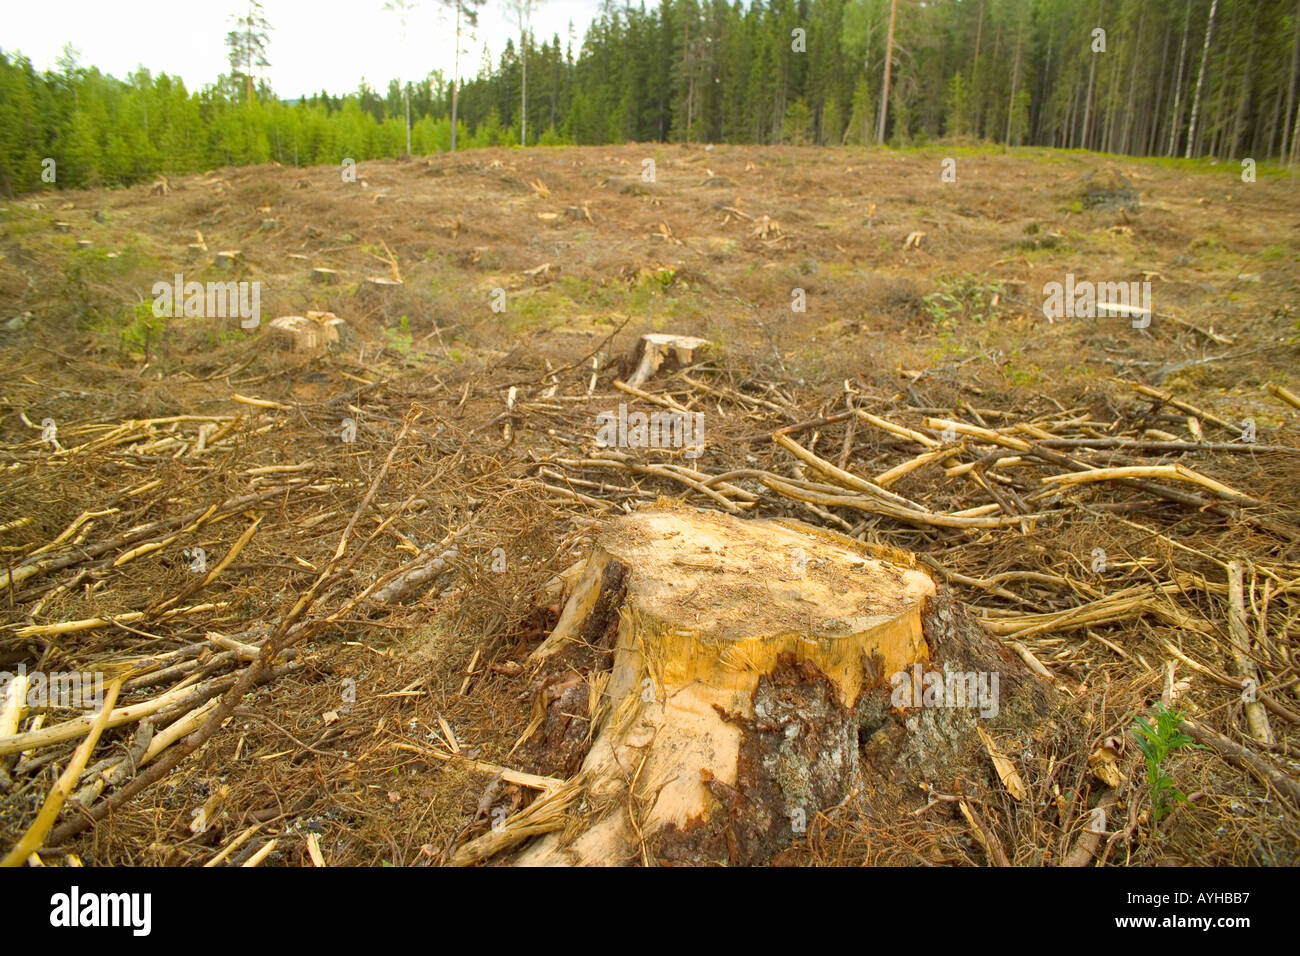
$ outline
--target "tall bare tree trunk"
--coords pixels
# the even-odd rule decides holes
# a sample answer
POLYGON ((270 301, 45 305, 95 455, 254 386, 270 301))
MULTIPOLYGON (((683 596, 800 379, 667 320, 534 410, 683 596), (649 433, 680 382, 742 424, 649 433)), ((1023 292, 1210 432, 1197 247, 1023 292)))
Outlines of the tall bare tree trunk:
POLYGON ((459 72, 458 68, 461 37, 461 16, 462 8, 459 0, 456 5, 457 19, 456 23, 454 65, 452 89, 451 118, 451 152, 455 153, 457 146, 457 110, 459 86, 459 72))
POLYGON ((1128 94, 1125 101, 1119 138, 1120 142, 1120 152, 1130 153, 1134 126, 1136 121, 1135 112, 1135 95, 1136 65, 1142 53, 1141 41, 1144 16, 1140 16, 1139 23, 1137 48, 1133 51, 1128 88, 1128 94))
POLYGON ((1166 68, 1168 62, 1169 42, 1171 30, 1167 27, 1162 48, 1162 56, 1160 70, 1158 75, 1156 95, 1153 108, 1149 107, 1144 116, 1143 134, 1142 138, 1145 143, 1144 149, 1147 155, 1155 155, 1159 138, 1159 119, 1164 93, 1164 84, 1166 68))
POLYGON ((1297 103, 1296 112, 1292 126, 1292 138, 1291 142, 1289 164, 1295 165, 1300 154, 1300 103, 1297 103))
POLYGON ((1241 82, 1241 88, 1231 137, 1228 142, 1228 155, 1236 155, 1240 148, 1245 124, 1246 114, 1250 100, 1256 59, 1255 53, 1258 31, 1260 6, 1256 6, 1252 22, 1247 58, 1241 82))
POLYGON ((970 89, 971 104, 970 127, 976 136, 982 136, 981 115, 982 96, 980 97, 978 84, 979 66, 985 5, 984 0, 980 0, 977 24, 977 32, 968 85, 970 89))
POLYGON ((891 0, 890 24, 888 34, 885 60, 880 114, 878 123, 877 136, 877 143, 883 143, 887 120, 892 60, 892 49, 894 36, 897 0, 891 0))
POLYGON ((1234 75, 1235 68, 1234 55, 1234 40, 1237 36, 1237 5, 1232 5, 1224 61, 1221 71, 1221 77, 1212 111, 1207 108, 1205 112, 1207 117, 1212 117, 1218 121, 1207 150, 1202 150, 1216 157, 1224 155, 1223 144, 1227 134, 1227 125, 1224 121, 1225 111, 1224 107, 1226 91, 1229 84, 1228 78, 1234 75))
POLYGON ((1020 75, 1021 61, 1021 47, 1023 35, 1023 16, 1018 32, 1010 93, 1008 104, 1008 113, 1006 127, 1005 141, 1007 145, 1011 145, 1012 122, 1015 110, 1015 102, 1020 75))
POLYGON ((1297 77, 1300 72, 1300 0, 1297 0, 1297 5, 1295 17, 1295 34, 1293 42, 1293 51, 1290 75, 1287 91, 1286 107, 1283 116, 1284 125, 1282 139, 1282 150, 1285 155, 1290 137, 1297 77))
MULTIPOLYGON (((1053 50, 1054 30, 1049 33, 1040 89, 1047 90, 1051 74, 1051 67, 1053 50)), ((1035 118, 1031 141, 1036 144, 1041 141, 1043 123, 1047 110, 1045 104, 1040 104, 1035 118)))
MULTIPOLYGON (((1107 152, 1115 152, 1113 139, 1118 110, 1117 98, 1120 82, 1120 59, 1117 55, 1112 58, 1112 72, 1108 86, 1106 101, 1106 123, 1099 142, 1103 150, 1107 152)), ((1137 41, 1140 47, 1140 29, 1137 41)))
POLYGON ((1096 61, 1097 55, 1094 51, 1091 58, 1084 110, 1080 132, 1079 146, 1086 149, 1090 147, 1089 135, 1092 113, 1093 95, 1095 83, 1096 61))
POLYGON ((1190 19, 1191 2, 1187 2, 1185 10, 1185 23, 1180 48, 1178 69, 1175 84, 1175 95, 1173 109, 1170 122, 1167 155, 1171 156, 1175 154, 1178 133, 1181 122, 1181 111, 1182 107, 1181 98, 1183 90, 1184 74, 1190 19))
POLYGON ((1210 11, 1207 22, 1207 28, 1193 101, 1189 125, 1188 139, 1184 158, 1191 159, 1194 148, 1200 101, 1207 63, 1212 40, 1215 16, 1217 12, 1218 0, 1212 0, 1210 11))

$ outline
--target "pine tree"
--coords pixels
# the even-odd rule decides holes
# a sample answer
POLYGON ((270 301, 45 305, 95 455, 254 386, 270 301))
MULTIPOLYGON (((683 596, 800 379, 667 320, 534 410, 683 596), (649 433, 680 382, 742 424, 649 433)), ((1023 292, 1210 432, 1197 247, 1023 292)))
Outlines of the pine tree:
POLYGON ((242 16, 232 16, 235 28, 227 33, 226 42, 232 77, 244 79, 246 90, 246 103, 251 104, 253 92, 253 78, 254 70, 271 66, 266 54, 271 26, 265 17, 262 5, 258 0, 248 0, 248 8, 242 16))
POLYGON ((791 145, 806 145, 811 142, 812 124, 812 115, 809 108, 801 97, 790 103, 785 112, 783 127, 782 142, 791 145))

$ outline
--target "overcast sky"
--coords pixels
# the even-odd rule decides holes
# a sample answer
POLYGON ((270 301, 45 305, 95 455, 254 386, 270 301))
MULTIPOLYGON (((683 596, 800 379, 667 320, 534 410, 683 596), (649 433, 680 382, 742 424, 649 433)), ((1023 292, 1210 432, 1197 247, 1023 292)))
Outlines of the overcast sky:
MULTIPOLYGON (((14 2, 6 5, 0 49, 25 54, 37 70, 54 69, 65 42, 80 50, 81 63, 122 78, 140 66, 182 77, 188 90, 195 91, 229 70, 224 40, 233 14, 246 8, 235 0, 198 3, 191 0, 63 0, 57 3, 14 2)), ((405 43, 401 41, 397 16, 383 10, 383 0, 263 0, 264 13, 271 26, 268 78, 277 94, 288 99, 326 89, 335 95, 356 90, 363 76, 373 89, 385 90, 390 79, 419 79, 435 68, 452 75, 454 22, 434 0, 421 0, 409 21, 405 43)), ((519 33, 501 0, 489 0, 480 13, 477 36, 462 45, 461 76, 477 75, 485 42, 495 61, 509 38, 519 33)), ((600 0, 548 0, 534 14, 533 31, 539 43, 557 33, 566 45, 569 21, 573 21, 576 55, 589 24, 598 12, 600 0)))

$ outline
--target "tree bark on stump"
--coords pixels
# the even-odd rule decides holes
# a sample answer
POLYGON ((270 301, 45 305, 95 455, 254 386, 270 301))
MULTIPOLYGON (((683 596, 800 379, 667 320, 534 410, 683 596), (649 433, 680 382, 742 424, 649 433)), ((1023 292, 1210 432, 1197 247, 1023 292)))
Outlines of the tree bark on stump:
POLYGON ((552 635, 530 657, 538 669, 532 724, 521 739, 542 771, 570 778, 566 787, 538 798, 512 831, 511 822, 457 852, 457 862, 472 862, 536 837, 515 856, 516 865, 703 863, 767 863, 795 842, 817 813, 841 803, 864 788, 904 790, 916 778, 944 780, 944 753, 965 753, 962 773, 991 778, 974 730, 978 711, 953 707, 908 712, 898 705, 898 687, 939 666, 999 674, 1001 698, 1039 717, 1046 712, 1049 690, 948 597, 910 555, 783 519, 750 520, 682 507, 638 512, 609 521, 575 582, 552 635))

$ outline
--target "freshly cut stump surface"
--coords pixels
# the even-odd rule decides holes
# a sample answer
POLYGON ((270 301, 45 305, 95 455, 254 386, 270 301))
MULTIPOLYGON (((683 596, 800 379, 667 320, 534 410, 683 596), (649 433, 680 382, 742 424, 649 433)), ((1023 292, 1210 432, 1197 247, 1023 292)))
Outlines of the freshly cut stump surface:
POLYGON ((538 780, 559 780, 504 823, 456 850, 452 863, 469 865, 511 850, 516 865, 759 864, 789 859, 818 814, 848 804, 871 820, 911 819, 936 786, 989 794, 1002 789, 987 742, 997 737, 1010 752, 1030 746, 1036 733, 1051 732, 1054 694, 905 553, 783 519, 749 520, 680 506, 660 507, 609 520, 597 536, 589 559, 561 576, 568 597, 552 634, 533 653, 533 718, 515 748, 538 780), (971 698, 974 686, 993 692, 971 698))
MULTIPOLYGON (((684 848, 711 834, 714 818, 761 811, 746 829, 776 831, 787 843, 793 826, 839 800, 857 775, 858 724, 853 714, 863 690, 929 656, 923 632, 923 606, 937 592, 933 580, 905 553, 866 547, 852 540, 793 522, 737 519, 720 513, 683 509, 644 511, 611 521, 600 536, 550 638, 532 655, 538 662, 560 657, 569 649, 603 649, 612 659, 591 726, 600 728, 578 773, 588 809, 582 825, 549 835, 525 850, 518 863, 620 863, 684 848)), ((768 840, 746 851, 734 848, 739 857, 761 856, 768 840)), ((591 692, 571 682, 578 698, 591 692)))

